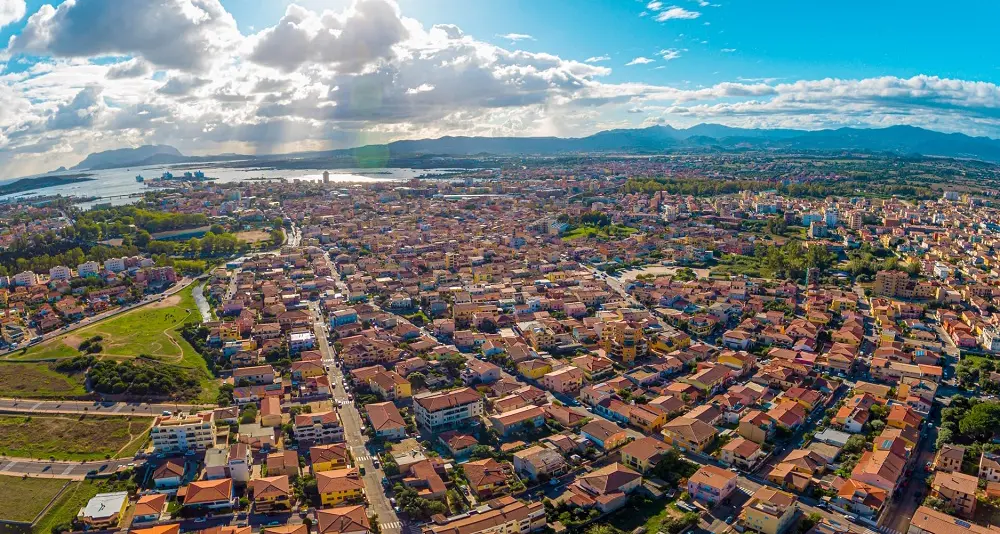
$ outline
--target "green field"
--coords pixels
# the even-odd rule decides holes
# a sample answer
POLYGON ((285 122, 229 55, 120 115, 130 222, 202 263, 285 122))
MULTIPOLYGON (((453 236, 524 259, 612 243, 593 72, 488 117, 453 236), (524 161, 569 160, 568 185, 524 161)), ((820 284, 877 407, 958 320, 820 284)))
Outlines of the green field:
POLYGON ((66 480, 46 478, 27 478, 4 476, 0 475, 0 518, 5 520, 30 522, 41 512, 52 498, 67 484, 66 480))
POLYGON ((84 384, 84 378, 82 374, 68 375, 55 371, 46 363, 16 363, 0 362, 0 397, 54 398, 72 398, 86 395, 84 384))
MULTIPOLYGON (((49 362, 80 355, 79 344, 98 335, 102 349, 97 356, 103 359, 128 360, 144 354, 156 360, 197 371, 200 377, 202 391, 199 400, 214 401, 218 393, 218 381, 212 377, 202 357, 181 335, 180 330, 185 323, 201 319, 192 294, 197 285, 193 284, 177 294, 157 302, 62 335, 7 357, 20 362, 49 362)), ((51 389, 45 386, 36 387, 18 396, 41 397, 80 395, 82 387, 67 380, 71 387, 57 384, 51 389)), ((13 389, 4 385, 2 365, 0 368, 0 395, 13 389)))
POLYGON ((102 483, 90 481, 75 482, 62 493, 53 505, 34 527, 33 534, 50 534, 54 526, 63 524, 67 525, 76 517, 78 513, 88 502, 92 498, 99 493, 107 490, 102 483))
POLYGON ((66 460, 71 461, 100 460, 106 457, 131 457, 146 441, 152 419, 147 417, 103 416, 26 416, 0 415, 0 452, 8 456, 25 458, 66 460))
POLYGON ((613 224, 609 226, 581 225, 571 230, 562 237, 563 241, 571 241, 586 238, 623 238, 639 231, 627 226, 613 224))

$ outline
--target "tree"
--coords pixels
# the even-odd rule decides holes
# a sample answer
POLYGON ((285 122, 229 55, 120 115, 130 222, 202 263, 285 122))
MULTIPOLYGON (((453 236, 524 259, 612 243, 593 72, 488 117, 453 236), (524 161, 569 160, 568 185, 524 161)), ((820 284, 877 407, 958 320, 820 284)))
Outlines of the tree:
POLYGON ((410 382, 412 387, 418 389, 422 388, 426 386, 426 377, 423 373, 419 372, 413 372, 407 376, 407 380, 410 382))
POLYGON ((973 441, 985 442, 991 440, 1000 426, 1000 403, 985 402, 976 405, 963 416, 959 423, 959 430, 962 435, 973 441))

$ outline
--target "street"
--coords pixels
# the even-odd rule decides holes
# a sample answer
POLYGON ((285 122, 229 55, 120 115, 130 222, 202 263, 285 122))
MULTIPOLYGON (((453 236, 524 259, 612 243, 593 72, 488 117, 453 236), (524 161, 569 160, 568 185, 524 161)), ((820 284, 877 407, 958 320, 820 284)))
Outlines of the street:
POLYGON ((369 516, 377 515, 380 528, 383 533, 397 533, 403 530, 402 523, 395 513, 382 485, 382 481, 385 476, 382 468, 374 468, 373 453, 367 449, 367 438, 362 431, 362 417, 352 401, 348 400, 348 393, 344 386, 343 374, 335 362, 335 353, 328 340, 327 333, 324 327, 325 321, 317 303, 311 301, 310 310, 315 316, 314 330, 324 364, 328 366, 330 380, 334 399, 342 406, 337 410, 345 432, 345 441, 357 467, 364 466, 365 472, 363 476, 366 494, 369 504, 369 516))
POLYGON ((131 416, 135 415, 158 416, 165 412, 189 411, 193 409, 210 409, 215 407, 186 404, 170 403, 114 402, 106 401, 50 401, 12 398, 0 398, 0 412, 8 412, 42 414, 89 414, 131 416))
POLYGON ((129 464, 138 465, 134 459, 105 460, 86 462, 75 462, 36 460, 16 458, 0 458, 0 475, 17 476, 25 475, 42 478, 53 478, 73 480, 83 480, 88 474, 95 475, 106 475, 127 467, 129 464))

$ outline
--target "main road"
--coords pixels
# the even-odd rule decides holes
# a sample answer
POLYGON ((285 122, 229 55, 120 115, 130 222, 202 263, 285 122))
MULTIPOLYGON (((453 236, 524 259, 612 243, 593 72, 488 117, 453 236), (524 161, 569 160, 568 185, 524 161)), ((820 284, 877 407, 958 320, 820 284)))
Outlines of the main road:
POLYGON ((361 415, 352 401, 348 399, 342 372, 335 362, 335 353, 328 340, 325 321, 317 303, 311 301, 310 309, 314 316, 314 330, 324 363, 329 369, 329 376, 334 398, 340 405, 338 411, 345 433, 345 440, 357 466, 365 468, 364 483, 370 511, 377 515, 381 532, 385 534, 402 532, 403 526, 386 495, 381 482, 385 476, 381 467, 377 468, 373 464, 374 457, 367 447, 368 440, 363 431, 361 415))
POLYGON ((15 476, 27 476, 35 478, 53 478, 71 480, 84 480, 89 474, 94 476, 107 475, 136 464, 134 459, 122 459, 81 462, 53 461, 19 458, 1 457, 0 462, 0 475, 15 476))
POLYGON ((197 405, 173 403, 152 403, 128 402, 40 400, 16 398, 0 398, 0 412, 7 412, 35 414, 72 414, 76 415, 89 414, 93 415, 142 416, 156 416, 166 412, 189 411, 193 409, 208 409, 214 407, 197 405))

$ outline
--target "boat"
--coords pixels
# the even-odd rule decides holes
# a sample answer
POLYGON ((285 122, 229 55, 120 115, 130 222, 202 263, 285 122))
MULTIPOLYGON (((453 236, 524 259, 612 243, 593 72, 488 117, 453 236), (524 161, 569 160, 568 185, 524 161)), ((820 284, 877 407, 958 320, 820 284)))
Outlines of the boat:
POLYGON ((136 182, 139 183, 143 183, 144 181, 144 177, 141 175, 137 175, 135 178, 136 182))

